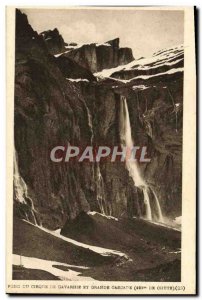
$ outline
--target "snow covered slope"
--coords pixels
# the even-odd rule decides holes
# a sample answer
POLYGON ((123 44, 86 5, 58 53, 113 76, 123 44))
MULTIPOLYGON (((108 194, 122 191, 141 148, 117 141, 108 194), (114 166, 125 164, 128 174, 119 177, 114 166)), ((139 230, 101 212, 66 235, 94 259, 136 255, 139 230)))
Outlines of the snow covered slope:
POLYGON ((160 78, 178 73, 182 73, 184 64, 184 48, 183 44, 178 46, 167 49, 159 51, 153 54, 153 56, 149 58, 142 58, 138 60, 134 60, 128 64, 109 69, 102 70, 101 72, 94 73, 94 75, 100 79, 110 78, 120 82, 125 83, 131 82, 135 80, 146 80, 156 78, 160 78))

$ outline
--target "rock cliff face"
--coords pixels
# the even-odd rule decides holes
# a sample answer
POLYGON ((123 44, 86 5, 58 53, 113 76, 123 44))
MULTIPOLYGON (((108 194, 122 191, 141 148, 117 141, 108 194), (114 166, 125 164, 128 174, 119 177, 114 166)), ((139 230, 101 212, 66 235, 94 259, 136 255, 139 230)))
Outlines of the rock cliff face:
POLYGON ((131 48, 119 48, 119 38, 112 40, 102 44, 97 44, 95 43, 80 45, 73 43, 68 44, 61 41, 61 37, 58 32, 57 38, 47 35, 51 32, 47 30, 46 34, 42 32, 42 35, 50 53, 62 58, 66 57, 76 62, 81 66, 91 71, 92 73, 100 71, 106 68, 111 68, 128 63, 134 60, 131 48))
POLYGON ((18 193, 14 193, 14 212, 21 218, 27 218, 33 222, 33 213, 37 222, 48 228, 55 229, 63 226, 67 220, 75 218, 80 212, 92 210, 118 217, 129 217, 138 216, 139 203, 144 206, 142 195, 139 189, 135 187, 133 181, 125 167, 125 163, 115 162, 91 163, 85 162, 55 163, 50 160, 50 151, 55 146, 68 144, 81 146, 92 145, 97 146, 102 145, 115 146, 120 145, 120 133, 119 128, 121 95, 126 97, 128 106, 133 139, 136 145, 148 146, 149 155, 152 159, 150 164, 142 164, 140 168, 145 180, 154 187, 159 198, 164 215, 172 218, 181 214, 181 166, 183 86, 183 48, 179 47, 155 54, 150 60, 134 60, 131 49, 127 48, 119 48, 119 38, 101 45, 93 44, 79 47, 74 44, 66 44, 56 30, 38 35, 30 26, 25 15, 17 10, 16 15, 16 59, 15 82, 15 110, 14 114, 15 132, 15 145, 19 175, 24 180, 27 190, 24 194, 24 202, 19 200, 18 193), (33 201, 31 205, 29 199, 33 201))
POLYGON ((116 68, 102 71, 96 74, 103 84, 112 85, 113 91, 117 94, 125 95, 128 101, 128 106, 134 143, 138 145, 148 145, 149 157, 153 157, 150 164, 140 166, 146 179, 156 190, 161 200, 161 204, 165 215, 174 215, 181 212, 181 191, 182 145, 183 88, 183 74, 184 54, 183 45, 164 50, 154 54, 151 58, 147 59, 144 58, 116 68))
POLYGON ((54 55, 63 51, 65 51, 65 43, 62 36, 60 34, 57 28, 53 29, 55 30, 51 30, 45 31, 40 34, 42 37, 46 45, 49 52, 54 55))

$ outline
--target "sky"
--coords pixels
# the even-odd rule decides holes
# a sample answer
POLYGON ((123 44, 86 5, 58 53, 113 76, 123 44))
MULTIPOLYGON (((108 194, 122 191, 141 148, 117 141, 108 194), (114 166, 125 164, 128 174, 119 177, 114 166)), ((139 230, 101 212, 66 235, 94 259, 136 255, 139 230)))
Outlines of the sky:
POLYGON ((184 24, 184 20, 183 11, 171 10, 131 10, 127 9, 121 10, 111 9, 94 9, 56 9, 52 10, 48 9, 21 9, 21 11, 27 14, 29 22, 33 28, 35 30, 39 33, 45 30, 57 28, 67 43, 71 42, 82 43, 90 43, 95 42, 102 43, 115 38, 120 37, 120 47, 132 47, 134 58, 144 57, 148 57, 158 50, 178 45, 183 43, 183 38, 184 34, 183 30, 184 24))

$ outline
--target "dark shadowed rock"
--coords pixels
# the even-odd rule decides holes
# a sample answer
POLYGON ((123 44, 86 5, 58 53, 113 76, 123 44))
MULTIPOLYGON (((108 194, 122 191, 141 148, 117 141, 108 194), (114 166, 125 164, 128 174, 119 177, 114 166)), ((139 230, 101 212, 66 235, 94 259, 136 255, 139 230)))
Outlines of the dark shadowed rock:
POLYGON ((59 53, 63 51, 65 51, 65 43, 62 36, 60 34, 57 28, 53 29, 55 30, 51 30, 45 31, 40 34, 43 38, 43 41, 44 39, 46 45, 49 52, 54 55, 55 54, 59 53))
MULTIPOLYGON (((135 61, 132 70, 120 70, 110 75, 108 79, 102 79, 97 82, 91 72, 130 62, 133 58, 130 48, 119 48, 119 40, 115 39, 102 45, 92 44, 80 47, 56 57, 50 54, 49 46, 42 36, 37 34, 28 23, 26 15, 17 10, 16 15, 16 58, 15 81, 15 146, 18 157, 19 171, 27 186, 28 192, 28 197, 32 199, 35 210, 44 227, 55 229, 74 219, 82 212, 92 210, 118 217, 122 216, 127 217, 139 216, 140 205, 144 209, 143 195, 135 185, 123 163, 118 162, 112 163, 55 163, 50 160, 50 151, 54 146, 71 144, 80 146, 92 145, 107 145, 111 147, 120 145, 120 132, 119 128, 121 95, 127 98, 132 134, 135 145, 148 146, 148 156, 152 158, 151 163, 139 166, 146 181, 154 187, 162 206, 163 212, 168 216, 174 217, 181 215, 181 159, 182 137, 183 71, 172 72, 183 67, 183 53, 176 50, 169 63, 166 59, 157 62, 150 62, 145 65, 140 61, 135 61), (72 82, 65 78, 89 80, 82 82, 72 82), (137 76, 148 76, 143 78, 137 78, 137 76)), ((21 218, 25 218, 27 213, 32 214, 28 206, 17 203, 16 208, 16 215, 21 218)), ((52 39, 63 43, 59 36, 57 31, 51 33, 52 39)), ((30 215, 29 220, 34 221, 30 215)))
POLYGON ((63 54, 63 55, 72 59, 85 68, 87 68, 94 73, 102 70, 111 68, 131 62, 134 59, 131 48, 119 48, 119 38, 116 39, 112 40, 102 44, 97 44, 93 43, 91 44, 87 44, 75 49, 73 49, 63 54))
POLYGON ((93 73, 96 72, 97 68, 97 63, 96 48, 95 44, 87 44, 89 45, 84 45, 79 48, 74 49, 64 53, 63 56, 67 57, 73 60, 81 66, 89 70, 93 73))
POLYGON ((61 71, 65 78, 80 79, 86 79, 90 81, 95 81, 97 80, 89 70, 81 66, 74 61, 67 57, 61 56, 57 58, 55 58, 55 60, 57 65, 61 71))
POLYGON ((64 226, 61 231, 61 234, 64 235, 72 237, 78 233, 79 232, 82 234, 93 234, 95 230, 95 223, 93 219, 86 213, 85 212, 81 212, 77 217, 72 220, 68 220, 64 226))
POLYGON ((132 54, 132 50, 131 48, 123 47, 125 48, 120 48, 118 52, 118 59, 119 65, 123 65, 128 63, 132 61, 133 59, 134 61, 133 52, 132 54))
POLYGON ((120 39, 119 38, 115 38, 115 39, 108 41, 106 43, 111 45, 113 49, 119 49, 119 45, 120 39))

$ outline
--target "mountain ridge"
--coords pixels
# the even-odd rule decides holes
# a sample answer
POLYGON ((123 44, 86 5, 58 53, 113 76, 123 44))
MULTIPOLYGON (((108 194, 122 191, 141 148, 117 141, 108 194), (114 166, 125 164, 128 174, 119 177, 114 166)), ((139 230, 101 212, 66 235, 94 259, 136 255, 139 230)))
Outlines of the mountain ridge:
MULTIPOLYGON (((181 216, 181 164, 183 89, 183 71, 171 74, 177 61, 183 62, 183 49, 173 53, 160 53, 154 58, 130 61, 132 72, 150 72, 155 69, 155 74, 147 75, 140 75, 127 79, 123 79, 127 64, 120 66, 121 78, 111 76, 101 78, 87 68, 82 67, 77 61, 64 55, 56 57, 49 51, 42 35, 38 35, 31 27, 25 15, 17 10, 16 21, 16 62, 15 85, 15 147, 18 158, 19 172, 27 187, 28 195, 32 200, 38 216, 37 220, 50 229, 61 228, 68 219, 73 219, 82 211, 94 210, 100 212, 104 207, 105 213, 117 217, 122 215, 131 217, 137 214, 140 206, 144 209, 142 194, 135 185, 124 164, 102 165, 80 164, 59 166, 50 161, 49 155, 50 149, 56 145, 69 143, 80 145, 120 145, 120 132, 119 125, 121 97, 126 97, 129 111, 132 135, 135 144, 148 147, 148 155, 153 158, 149 165, 140 165, 140 169, 145 179, 156 191, 162 206, 163 213, 171 218, 181 216), (161 76, 161 71, 169 61, 169 69, 161 76), (147 79, 137 78, 140 76, 147 76, 147 79)), ((25 218, 28 210, 32 209, 27 203, 28 209, 18 203, 18 199, 14 197, 16 213, 21 218, 25 218)), ((111 46, 97 46, 101 48, 119 49, 119 39, 114 39, 111 46)), ((56 37, 60 33, 55 31, 56 37)), ((111 72, 110 67, 106 72, 111 72)), ((32 213, 30 217, 33 223, 32 213)))

